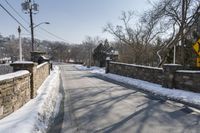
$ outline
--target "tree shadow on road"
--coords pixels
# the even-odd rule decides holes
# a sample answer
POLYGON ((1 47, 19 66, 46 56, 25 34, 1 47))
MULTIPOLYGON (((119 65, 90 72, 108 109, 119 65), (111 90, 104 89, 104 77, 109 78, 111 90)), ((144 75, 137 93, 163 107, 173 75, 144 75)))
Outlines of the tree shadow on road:
POLYGON ((93 75, 88 75, 81 77, 93 78, 102 80, 98 82, 107 82, 101 84, 88 87, 82 87, 74 89, 69 89, 68 93, 70 96, 71 112, 73 112, 73 116, 78 130, 77 132, 81 132, 80 131, 89 133, 98 132, 103 132, 107 133, 114 132, 133 132, 137 133, 150 132, 190 132, 190 131, 198 133, 200 129, 200 116, 196 114, 192 114, 194 111, 186 107, 180 107, 172 105, 166 102, 167 99, 161 97, 157 97, 153 95, 140 91, 132 86, 126 85, 100 77, 93 75), (126 107, 128 111, 120 107, 126 107), (133 103, 128 103, 133 100, 133 103), (179 129, 176 127, 178 125, 179 129))

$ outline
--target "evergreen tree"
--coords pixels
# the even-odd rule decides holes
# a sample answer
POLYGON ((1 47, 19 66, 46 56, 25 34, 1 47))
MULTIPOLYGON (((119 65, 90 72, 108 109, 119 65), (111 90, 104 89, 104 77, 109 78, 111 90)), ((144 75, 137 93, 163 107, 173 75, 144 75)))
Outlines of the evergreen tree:
POLYGON ((94 60, 96 65, 100 67, 104 67, 106 63, 106 58, 109 54, 111 50, 111 47, 110 47, 108 42, 107 39, 104 41, 104 45, 103 43, 100 43, 94 50, 93 54, 93 58, 94 60))

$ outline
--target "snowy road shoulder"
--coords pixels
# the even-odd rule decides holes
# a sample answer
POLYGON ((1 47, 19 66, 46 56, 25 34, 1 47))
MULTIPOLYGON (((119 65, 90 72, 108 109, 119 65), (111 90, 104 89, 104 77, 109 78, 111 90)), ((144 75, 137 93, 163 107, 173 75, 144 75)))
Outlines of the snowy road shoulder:
MULTIPOLYGON (((119 82, 135 86, 139 89, 152 93, 152 94, 166 97, 171 100, 172 100, 187 104, 188 105, 190 105, 196 108, 200 109, 200 95, 199 93, 195 93, 187 91, 177 89, 173 89, 165 88, 158 84, 152 83, 145 81, 140 80, 126 77, 118 75, 112 74, 105 74, 105 70, 97 67, 90 67, 92 68, 88 69, 90 72, 95 73, 102 76, 119 82)), ((80 70, 87 70, 87 68, 83 66, 79 65, 75 65, 76 68, 80 70)))
POLYGON ((38 132, 36 133, 46 132, 46 131, 51 120, 55 117, 59 110, 58 110, 62 96, 59 92, 60 80, 60 71, 58 67, 55 67, 54 71, 50 74, 38 90, 37 95, 34 99, 31 100, 18 110, 10 115, 1 120, 0 121, 0 133, 27 133, 38 132))

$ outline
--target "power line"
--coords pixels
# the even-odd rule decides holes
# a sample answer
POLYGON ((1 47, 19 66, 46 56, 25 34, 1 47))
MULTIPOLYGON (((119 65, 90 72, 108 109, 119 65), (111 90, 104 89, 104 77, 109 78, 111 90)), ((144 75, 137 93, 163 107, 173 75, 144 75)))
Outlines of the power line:
POLYGON ((29 33, 31 32, 21 23, 7 10, 0 2, 0 7, 11 17, 24 29, 29 33))
POLYGON ((29 22, 20 15, 19 12, 17 12, 15 8, 6 0, 5 1, 12 10, 20 17, 23 21, 29 25, 29 22))
MULTIPOLYGON (((9 0, 5 0, 5 1, 12 10, 20 17, 23 21, 29 25, 31 24, 26 20, 26 19, 22 17, 18 11, 7 1, 9 0)), ((41 36, 41 35, 42 34, 38 35, 41 36)), ((43 35, 43 37, 44 37, 44 36, 43 35)))
MULTIPOLYGON (((65 42, 69 42, 64 39, 54 34, 43 28, 39 26, 38 28, 39 28, 52 36, 56 38, 65 42)), ((30 23, 20 15, 10 3, 6 0, 5 1, 8 5, 21 19, 28 24, 30 23)), ((30 33, 19 21, 15 18, 14 17, 12 14, 7 11, 3 6, 2 9, 3 7, 5 11, 6 10, 6 11, 9 15, 15 19, 24 29, 30 33)))
POLYGON ((43 28, 39 26, 38 28, 39 28, 49 34, 54 37, 67 43, 68 41, 54 34, 43 28))

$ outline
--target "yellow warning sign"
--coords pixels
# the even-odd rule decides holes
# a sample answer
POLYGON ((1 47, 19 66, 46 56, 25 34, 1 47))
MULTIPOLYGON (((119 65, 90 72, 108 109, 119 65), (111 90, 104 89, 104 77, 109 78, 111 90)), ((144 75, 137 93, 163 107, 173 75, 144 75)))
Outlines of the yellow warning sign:
POLYGON ((200 57, 200 38, 193 46, 193 48, 197 53, 200 57))
POLYGON ((200 58, 197 58, 197 67, 200 67, 200 58))

